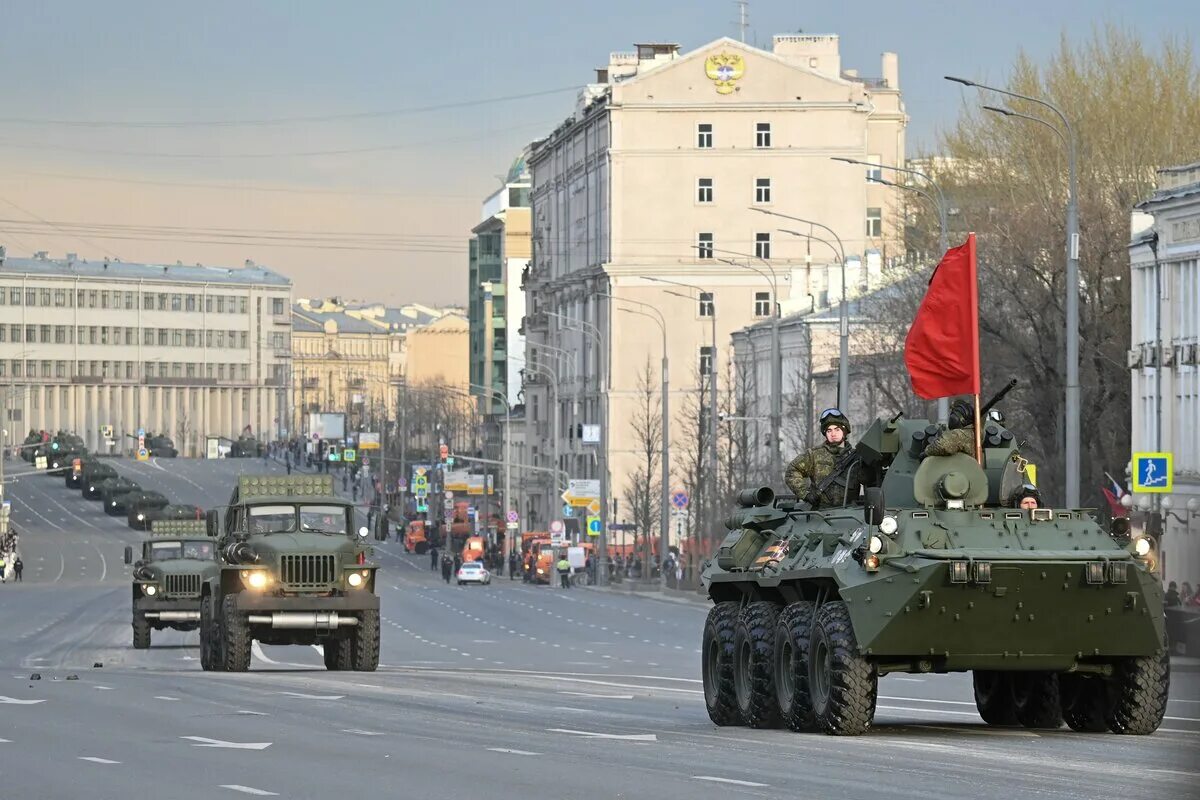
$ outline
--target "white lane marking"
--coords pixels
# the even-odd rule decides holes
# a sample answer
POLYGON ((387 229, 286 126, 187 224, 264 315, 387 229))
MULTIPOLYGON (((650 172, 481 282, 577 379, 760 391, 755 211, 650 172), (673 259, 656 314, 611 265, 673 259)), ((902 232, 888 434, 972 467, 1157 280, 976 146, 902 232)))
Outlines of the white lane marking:
POLYGON ((492 644, 497 643, 495 640, 477 639, 472 641, 475 644, 492 644))
POLYGON ((101 561, 102 567, 102 574, 100 578, 101 583, 105 581, 107 573, 107 562, 99 547, 89 541, 89 545, 95 550, 101 561))
POLYGON ((93 689, 105 691, 110 691, 114 689, 111 687, 100 685, 96 685, 93 689))
POLYGON ((1177 775, 1193 778, 1200 778, 1200 773, 1177 770, 1165 769, 1148 769, 1147 772, 1155 773, 1177 775))
POLYGON ((1175 721, 1196 722, 1200 722, 1200 719, 1194 718, 1181 717, 1169 716, 1164 716, 1164 719, 1175 721))
POLYGON ((770 784, 733 779, 711 776, 699 776, 691 776, 695 780, 749 787, 768 787, 770 784))
POLYGON ((12 743, 11 740, 0 738, 0 743, 12 743))
POLYGON ((266 716, 270 715, 264 712, 246 710, 238 710, 237 713, 243 715, 266 716))
POLYGON ((488 751, 506 754, 510 754, 526 756, 537 756, 541 753, 508 748, 487 748, 488 751))
POLYGON ((925 679, 919 678, 897 677, 893 679, 897 681, 910 682, 925 682, 925 679))
POLYGON ((554 706, 552 710, 557 710, 562 711, 580 713, 589 713, 593 710, 574 707, 562 706, 554 706))
POLYGON ((270 746, 272 742, 232 742, 196 736, 182 736, 178 738, 193 742, 193 747, 234 749, 263 750, 270 746))
POLYGON ((601 694, 582 692, 559 690, 557 694, 569 695, 588 698, 605 699, 614 699, 631 700, 634 696, 631 694, 621 695, 601 694))
POLYGON ((878 709, 893 711, 903 711, 917 713, 939 715, 943 714, 948 715, 966 716, 978 719, 979 717, 978 712, 964 712, 945 709, 927 708, 920 708, 901 706, 893 706, 877 705, 878 709))
POLYGON ((0 695, 0 704, 31 705, 46 702, 46 699, 40 699, 24 700, 0 695))
POLYGON ((314 665, 309 665, 290 662, 282 662, 271 659, 264 653, 259 642, 255 640, 252 643, 252 655, 269 665, 280 666, 286 666, 306 669, 310 668, 314 665))
POLYGON ((228 789, 234 791, 246 794, 261 796, 278 796, 278 793, 268 791, 246 786, 233 784, 227 785, 220 785, 220 788, 228 789))
POLYGON ((992 728, 973 728, 965 726, 955 727, 946 727, 921 724, 920 730, 938 730, 956 733, 962 733, 991 736, 1029 738, 1041 738, 1039 734, 1032 731, 1014 730, 1004 730, 992 728))
POLYGON ((167 696, 154 696, 154 699, 157 699, 165 701, 178 701, 178 698, 167 696))
POLYGON ((119 764, 122 762, 96 757, 92 757, 78 757, 78 760, 82 760, 94 763, 108 765, 114 765, 119 764))
POLYGON ((884 700, 906 702, 916 702, 938 704, 961 705, 975 707, 975 702, 919 698, 891 696, 881 696, 877 699, 884 700))
POLYGON ((320 695, 310 694, 288 691, 278 691, 276 694, 303 699, 316 700, 337 700, 344 699, 345 695, 320 695))
POLYGON ((546 731, 581 736, 591 738, 630 741, 657 742, 656 734, 613 734, 597 732, 566 729, 551 728, 546 731))
POLYGON ((30 512, 44 521, 51 527, 62 532, 63 528, 57 525, 51 520, 40 513, 30 505, 14 495, 11 499, 14 503, 18 503, 28 509, 30 512))
POLYGON ((355 735, 368 736, 383 736, 387 734, 380 732, 376 732, 358 729, 343 729, 342 732, 355 735))

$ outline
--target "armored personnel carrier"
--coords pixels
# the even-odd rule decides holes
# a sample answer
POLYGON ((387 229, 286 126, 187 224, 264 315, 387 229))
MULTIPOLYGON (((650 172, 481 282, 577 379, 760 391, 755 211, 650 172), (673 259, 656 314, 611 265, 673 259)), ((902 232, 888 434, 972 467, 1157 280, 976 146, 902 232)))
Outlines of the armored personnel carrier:
POLYGON ((100 499, 104 481, 116 479, 119 475, 114 467, 110 464, 100 460, 92 460, 86 462, 81 472, 79 486, 83 499, 100 499))
POLYGON ((168 505, 169 501, 167 497, 161 493, 153 491, 142 491, 125 494, 125 502, 127 521, 129 527, 140 530, 149 530, 152 512, 168 505))
POLYGON ((102 505, 106 514, 113 516, 118 516, 127 514, 126 500, 131 493, 140 493, 143 489, 138 483, 123 477, 107 480, 107 486, 102 489, 101 494, 102 505))
POLYGON ((702 645, 703 684, 709 716, 718 725, 776 726, 844 735, 862 734, 873 724, 878 677, 891 673, 941 673, 971 671, 978 712, 987 724, 1058 728, 1063 722, 1076 731, 1150 734, 1158 728, 1165 712, 1170 671, 1156 543, 1148 537, 1130 538, 1127 526, 1105 532, 1085 509, 1007 508, 1002 501, 1022 485, 1024 466, 1011 433, 995 420, 986 425, 982 465, 969 455, 926 456, 926 446, 942 429, 925 420, 877 419, 856 447, 857 467, 866 488, 863 506, 814 509, 794 498, 776 497, 770 488, 742 492, 718 554, 703 567, 702 582, 714 604, 705 623, 702 645))
POLYGON ((200 593, 203 583, 218 572, 215 541, 207 535, 207 526, 204 520, 158 520, 152 524, 150 538, 143 543, 141 557, 135 564, 131 545, 125 548, 125 564, 133 564, 132 607, 133 645, 135 649, 145 649, 151 645, 152 630, 171 629, 185 631, 198 629, 200 622, 200 593))
POLYGON ((87 450, 82 440, 76 435, 60 432, 49 443, 47 454, 47 474, 64 477, 71 468, 74 459, 87 455, 87 450))
POLYGON ((145 439, 145 444, 149 457, 172 458, 177 457, 178 452, 174 442, 170 437, 163 435, 158 435, 150 434, 145 439))
POLYGON ((262 456, 263 446, 254 436, 241 436, 231 444, 229 455, 230 458, 257 458, 262 456))
POLYGON ((379 657, 379 599, 374 590, 377 565, 367 561, 367 527, 354 528, 354 505, 336 496, 331 475, 256 476, 242 475, 224 512, 208 511, 210 530, 219 533, 220 573, 204 584, 201 606, 201 660, 204 670, 246 671, 250 665, 252 640, 274 645, 322 645, 327 669, 375 671, 379 657))

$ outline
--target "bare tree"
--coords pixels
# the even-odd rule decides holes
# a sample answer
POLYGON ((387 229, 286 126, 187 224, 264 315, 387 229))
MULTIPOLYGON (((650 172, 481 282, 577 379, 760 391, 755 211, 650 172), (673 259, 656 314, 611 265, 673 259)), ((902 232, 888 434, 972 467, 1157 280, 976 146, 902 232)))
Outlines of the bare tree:
POLYGON ((648 357, 644 368, 638 375, 636 387, 636 404, 630 423, 638 458, 637 466, 626 484, 624 499, 643 542, 643 576, 650 576, 652 532, 660 519, 661 491, 660 461, 663 434, 661 407, 655 374, 648 357))
MULTIPOLYGON (((711 401, 705 376, 697 370, 693 375, 696 388, 687 392, 679 408, 673 429, 678 432, 675 440, 683 446, 672 450, 681 454, 673 459, 673 465, 689 498, 685 516, 686 527, 693 542, 707 548, 711 537, 700 532, 710 532, 720 516, 716 509, 717 483, 711 472, 710 443, 712 439, 709 418, 711 401)), ((689 551, 695 554, 697 548, 693 547, 689 551)))

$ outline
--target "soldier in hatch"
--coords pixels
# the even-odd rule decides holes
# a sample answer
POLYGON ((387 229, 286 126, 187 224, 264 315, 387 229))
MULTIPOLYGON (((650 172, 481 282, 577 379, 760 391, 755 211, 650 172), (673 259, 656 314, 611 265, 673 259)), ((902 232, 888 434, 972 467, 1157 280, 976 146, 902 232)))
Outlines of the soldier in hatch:
POLYGON ((1014 508, 1027 509, 1036 509, 1041 507, 1040 493, 1036 486, 1030 483, 1026 483, 1013 492, 1009 500, 1009 505, 1014 508))
POLYGON ((832 473, 836 463, 852 450, 848 440, 851 428, 848 420, 840 410, 832 408, 822 412, 819 419, 821 430, 825 440, 822 444, 796 457, 787 468, 785 482, 790 491, 799 498, 811 502, 814 508, 846 506, 857 501, 861 483, 856 465, 851 466, 836 477, 817 495, 817 490, 832 473))
POLYGON ((967 401, 959 399, 954 401, 949 412, 948 429, 940 434, 926 447, 925 456, 947 456, 960 453, 975 457, 975 447, 974 414, 972 405, 967 401))

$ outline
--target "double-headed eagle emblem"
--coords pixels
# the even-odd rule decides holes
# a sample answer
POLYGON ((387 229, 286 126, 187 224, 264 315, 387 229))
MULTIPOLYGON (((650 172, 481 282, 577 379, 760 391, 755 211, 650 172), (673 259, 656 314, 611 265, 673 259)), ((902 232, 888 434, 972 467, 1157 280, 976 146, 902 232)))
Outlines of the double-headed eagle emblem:
POLYGON ((715 82, 717 94, 731 94, 734 90, 736 82, 745 74, 745 63, 741 54, 722 53, 711 55, 705 59, 705 70, 707 77, 715 82))

